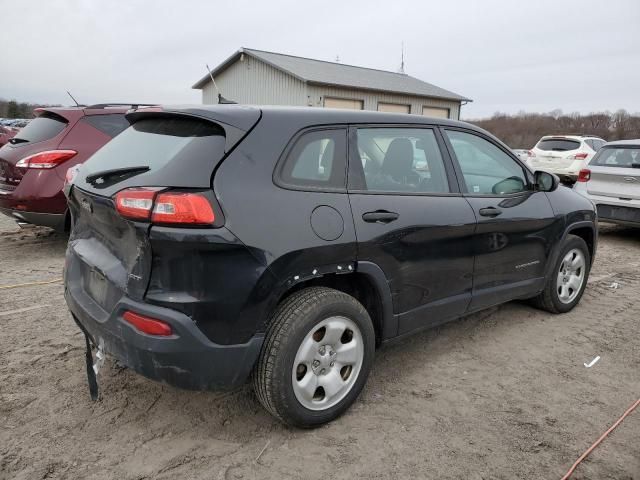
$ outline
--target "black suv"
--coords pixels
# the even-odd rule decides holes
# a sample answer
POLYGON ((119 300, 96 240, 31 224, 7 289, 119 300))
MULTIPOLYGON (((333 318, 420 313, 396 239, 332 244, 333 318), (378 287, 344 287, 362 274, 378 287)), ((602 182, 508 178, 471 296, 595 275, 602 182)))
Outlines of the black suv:
POLYGON ((581 300, 597 244, 596 214, 590 201, 559 184, 556 176, 542 172, 531 173, 505 145, 486 132, 466 123, 417 116, 306 108, 210 106, 142 110, 126 115, 132 125, 88 160, 66 191, 73 217, 65 271, 66 299, 74 318, 87 337, 87 369, 94 398, 97 394, 91 344, 100 360, 106 353, 148 378, 189 389, 217 389, 238 386, 252 377, 257 397, 268 411, 289 424, 308 428, 331 420, 345 411, 361 392, 372 365, 376 345, 512 299, 530 299, 538 306, 555 314, 569 311, 581 300))

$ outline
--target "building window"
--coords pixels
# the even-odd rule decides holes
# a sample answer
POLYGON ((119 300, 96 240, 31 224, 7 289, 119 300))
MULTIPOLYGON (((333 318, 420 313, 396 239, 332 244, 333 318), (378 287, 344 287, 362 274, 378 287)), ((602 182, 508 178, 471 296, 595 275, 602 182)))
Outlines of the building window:
POLYGON ((410 113, 410 105, 393 103, 379 102, 378 105, 378 111, 385 112, 397 113, 408 114, 410 113))
POLYGON ((327 108, 349 109, 358 110, 363 110, 363 100, 339 98, 325 97, 324 100, 324 107, 327 108))
POLYGON ((450 111, 448 108, 434 107, 423 106, 422 113, 423 116, 426 116, 438 118, 449 118, 450 111))

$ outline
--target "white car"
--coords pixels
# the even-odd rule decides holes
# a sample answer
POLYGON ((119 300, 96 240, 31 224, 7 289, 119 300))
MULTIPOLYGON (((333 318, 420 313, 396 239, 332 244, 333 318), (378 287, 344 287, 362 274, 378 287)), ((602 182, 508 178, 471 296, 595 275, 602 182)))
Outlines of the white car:
POLYGON ((543 170, 551 172, 557 175, 564 181, 576 181, 580 170, 584 168, 602 146, 606 143, 603 139, 593 136, 563 135, 543 136, 534 147, 529 151, 528 164, 533 170, 543 170))
POLYGON ((597 207, 598 217, 600 221, 640 227, 640 140, 624 140, 607 143, 599 151, 584 169, 580 171, 574 190, 591 200, 597 207))
POLYGON ((512 149, 512 150, 520 160, 526 163, 528 159, 529 150, 523 149, 512 149))

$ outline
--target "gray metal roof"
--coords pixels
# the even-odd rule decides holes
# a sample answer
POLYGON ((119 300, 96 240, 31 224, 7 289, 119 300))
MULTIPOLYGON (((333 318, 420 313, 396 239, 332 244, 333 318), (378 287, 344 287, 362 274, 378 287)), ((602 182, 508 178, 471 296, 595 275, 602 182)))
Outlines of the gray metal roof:
MULTIPOLYGON (((470 99, 405 74, 307 58, 245 48, 241 48, 212 71, 214 77, 239 59, 242 54, 254 57, 305 82, 312 84, 327 85, 388 92, 461 101, 471 101, 470 99)), ((200 89, 211 79, 206 75, 191 88, 200 89)))

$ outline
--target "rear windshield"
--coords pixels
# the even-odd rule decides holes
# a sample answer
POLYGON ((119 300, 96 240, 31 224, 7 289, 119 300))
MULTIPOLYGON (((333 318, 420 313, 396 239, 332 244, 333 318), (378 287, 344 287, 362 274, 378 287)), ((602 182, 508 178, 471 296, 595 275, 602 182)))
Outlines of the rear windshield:
POLYGON ((596 154, 590 163, 593 166, 615 167, 630 168, 640 168, 640 146, 638 147, 630 147, 620 148, 604 147, 596 154))
MULTIPOLYGON (((117 189, 133 184, 144 186, 209 187, 214 167, 223 158, 225 142, 224 131, 215 123, 187 117, 171 116, 173 117, 156 117, 141 119, 118 135, 99 150, 86 162, 79 173, 83 180, 88 176, 111 170, 144 167, 148 167, 147 171, 130 178, 126 177, 123 182, 118 182, 117 189)), ((92 188, 108 188, 113 186, 115 178, 110 181, 94 183, 92 188)), ((83 188, 81 179, 77 184, 83 188)))
POLYGON ((565 139, 559 138, 552 138, 540 140, 536 147, 541 150, 546 151, 569 151, 578 149, 580 146, 580 142, 576 140, 565 139))
POLYGON ((19 131, 12 141, 12 143, 23 143, 27 142, 34 143, 52 139, 61 132, 68 124, 67 120, 60 116, 50 112, 46 112, 31 121, 24 128, 19 131))

